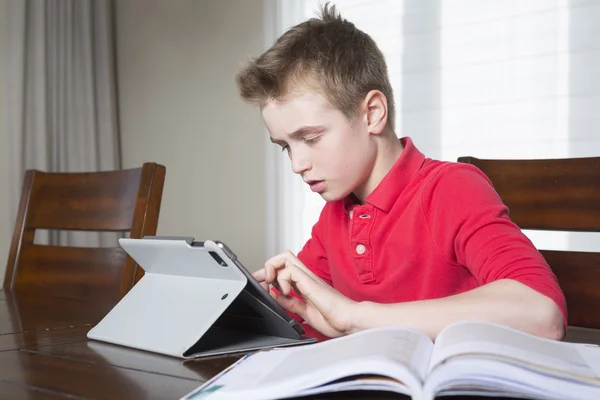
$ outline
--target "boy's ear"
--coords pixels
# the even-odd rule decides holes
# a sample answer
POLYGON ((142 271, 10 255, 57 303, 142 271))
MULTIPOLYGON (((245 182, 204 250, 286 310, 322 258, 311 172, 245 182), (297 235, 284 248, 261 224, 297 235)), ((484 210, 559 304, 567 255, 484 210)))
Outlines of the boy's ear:
POLYGON ((369 133, 376 134, 381 134, 385 129, 387 122, 388 112, 387 99, 381 91, 377 90, 371 90, 366 96, 364 102, 366 108, 367 126, 369 133))

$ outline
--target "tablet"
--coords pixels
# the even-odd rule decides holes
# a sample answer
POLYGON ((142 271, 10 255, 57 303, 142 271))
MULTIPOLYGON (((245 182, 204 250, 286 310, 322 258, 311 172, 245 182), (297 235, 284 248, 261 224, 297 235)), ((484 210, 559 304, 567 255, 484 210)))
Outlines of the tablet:
POLYGON ((290 323, 296 332, 301 335, 305 333, 305 331, 301 325, 293 318, 287 312, 261 285, 239 260, 227 245, 220 241, 214 241, 218 246, 223 249, 225 253, 241 272, 245 275, 248 280, 248 283, 245 289, 251 294, 257 297, 266 303, 270 308, 284 319, 290 323))
MULTIPOLYGON (((224 314, 235 315, 236 317, 255 318, 260 316, 264 318, 265 314, 260 312, 263 307, 265 312, 274 314, 290 325, 298 335, 302 335, 306 332, 301 325, 295 319, 291 317, 281 305, 275 301, 238 259, 238 258, 228 246, 220 241, 214 240, 218 247, 222 249, 226 256, 226 259, 215 252, 209 250, 208 253, 216 263, 225 268, 231 263, 246 277, 247 283, 242 294, 241 301, 234 301, 224 314), (250 309, 256 311, 259 315, 254 314, 250 309), (253 304, 259 307, 252 307, 253 304)), ((191 241, 191 247, 204 247, 204 242, 196 241, 191 241)), ((285 337, 291 336, 285 330, 278 333, 285 337)), ((222 319, 217 321, 217 325, 222 324, 227 317, 223 317, 222 319)), ((251 325, 246 328, 252 329, 251 325)))
POLYGON ((154 237, 140 239, 124 238, 118 240, 121 246, 146 272, 141 279, 87 335, 91 339, 184 358, 240 353, 261 349, 311 343, 316 339, 304 337, 304 330, 298 321, 292 318, 262 287, 246 269, 230 248, 223 243, 209 240, 201 242, 189 237, 154 237))

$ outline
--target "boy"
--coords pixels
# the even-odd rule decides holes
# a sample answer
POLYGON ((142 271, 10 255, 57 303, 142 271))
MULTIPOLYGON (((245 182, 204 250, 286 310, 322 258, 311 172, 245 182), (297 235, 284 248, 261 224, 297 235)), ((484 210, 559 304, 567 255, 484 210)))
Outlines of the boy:
POLYGON ((254 276, 267 288, 271 283, 279 290, 270 292, 281 305, 327 337, 336 337, 372 327, 398 325, 415 327, 434 339, 441 329, 457 320, 474 319, 492 321, 544 337, 558 339, 563 337, 566 324, 566 302, 555 277, 541 255, 508 217, 508 211, 484 174, 470 165, 425 159, 408 137, 398 140, 394 132, 394 102, 384 57, 372 39, 338 14, 333 6, 325 5, 320 19, 311 19, 290 29, 268 50, 238 73, 237 84, 243 99, 258 105, 272 140, 289 154, 294 172, 327 201, 309 240, 298 255, 286 252, 273 257, 254 276))

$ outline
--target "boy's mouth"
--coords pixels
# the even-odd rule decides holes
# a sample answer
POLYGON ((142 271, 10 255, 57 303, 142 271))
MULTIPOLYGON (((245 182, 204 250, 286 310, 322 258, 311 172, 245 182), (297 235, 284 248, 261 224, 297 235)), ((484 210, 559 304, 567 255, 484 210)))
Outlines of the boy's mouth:
POLYGON ((324 190, 325 186, 325 181, 323 180, 308 180, 310 181, 305 181, 310 187, 311 191, 318 193, 324 190))

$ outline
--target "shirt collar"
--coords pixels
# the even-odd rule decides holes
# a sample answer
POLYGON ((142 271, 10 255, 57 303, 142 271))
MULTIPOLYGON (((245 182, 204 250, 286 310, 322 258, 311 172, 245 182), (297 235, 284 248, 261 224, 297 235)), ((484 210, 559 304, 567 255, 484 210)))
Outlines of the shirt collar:
MULTIPOLYGON (((398 140, 400 140, 404 148, 400 156, 390 170, 370 195, 366 199, 366 203, 370 204, 378 208, 387 213, 389 212, 398 198, 411 180, 416 176, 424 162, 425 157, 414 145, 411 137, 404 137, 398 140)), ((346 205, 346 210, 351 203, 354 195, 350 195, 344 202, 346 205)))

